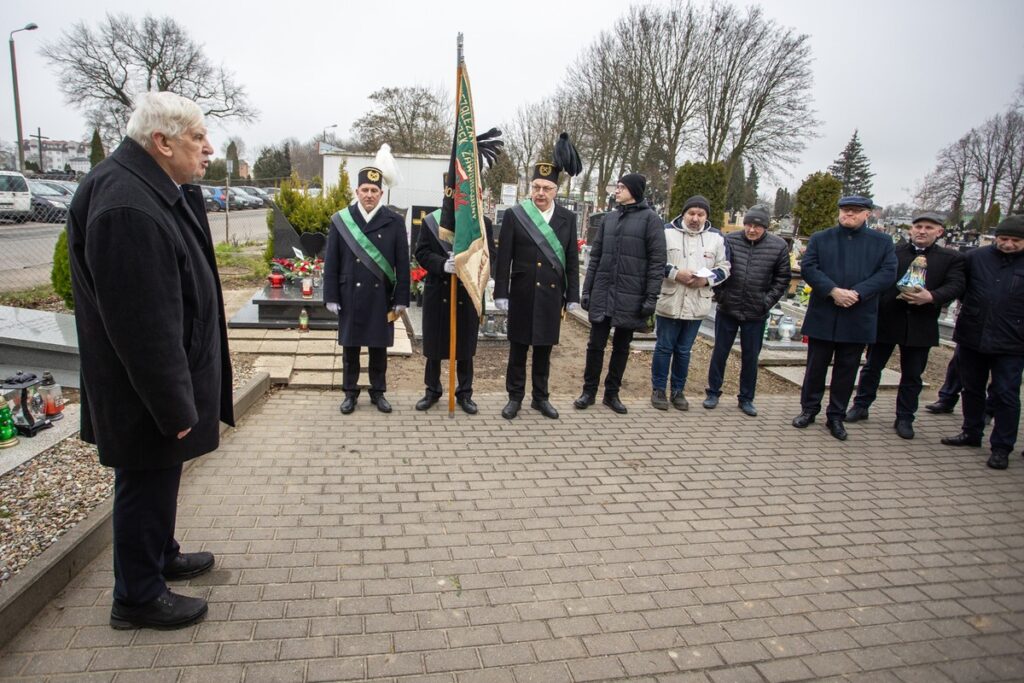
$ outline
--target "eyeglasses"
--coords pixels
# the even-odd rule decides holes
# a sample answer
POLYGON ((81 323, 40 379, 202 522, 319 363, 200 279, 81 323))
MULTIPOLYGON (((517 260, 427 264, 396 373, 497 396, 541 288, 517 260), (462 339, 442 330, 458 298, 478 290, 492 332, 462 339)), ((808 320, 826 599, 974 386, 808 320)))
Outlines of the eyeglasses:
POLYGON ((531 185, 531 192, 537 193, 541 192, 548 193, 552 193, 556 191, 558 187, 551 187, 543 186, 531 185))
POLYGON ((628 189, 624 184, 619 183, 615 185, 615 189, 616 191, 628 189))

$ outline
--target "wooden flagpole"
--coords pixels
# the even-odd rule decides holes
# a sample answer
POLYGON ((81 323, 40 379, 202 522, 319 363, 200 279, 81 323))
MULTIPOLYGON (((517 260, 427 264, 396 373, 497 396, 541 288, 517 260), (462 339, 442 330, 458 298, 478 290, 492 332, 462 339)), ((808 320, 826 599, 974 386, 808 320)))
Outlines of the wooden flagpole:
MULTIPOLYGON (((456 370, 457 298, 458 274, 453 272, 450 277, 450 324, 448 364, 449 374, 448 406, 450 419, 454 419, 456 380, 456 370)), ((463 66, 463 34, 459 33, 457 37, 457 87, 455 97, 456 105, 458 108, 459 96, 458 89, 461 83, 461 74, 463 66)), ((458 127, 458 112, 456 112, 456 127, 458 127)), ((453 234, 456 227, 454 223, 452 226, 453 234)), ((450 181, 455 182, 454 177, 450 181)))

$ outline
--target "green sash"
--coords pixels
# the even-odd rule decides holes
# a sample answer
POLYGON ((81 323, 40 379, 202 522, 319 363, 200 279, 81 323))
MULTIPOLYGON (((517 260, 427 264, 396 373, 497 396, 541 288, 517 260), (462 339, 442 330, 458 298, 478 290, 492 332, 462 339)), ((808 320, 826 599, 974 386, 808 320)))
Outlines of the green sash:
POLYGON ((530 199, 525 199, 520 202, 520 205, 544 238, 550 246, 564 271, 566 261, 564 249, 554 232, 541 213, 530 199))
POLYGON ((373 273, 382 280, 386 278, 392 287, 396 285, 397 278, 393 268, 377 247, 368 239, 363 231, 355 221, 351 213, 351 207, 346 207, 335 214, 332 218, 332 222, 348 245, 357 255, 361 252, 365 255, 368 267, 370 262, 376 265, 378 269, 370 268, 373 273), (340 221, 334 220, 340 217, 340 221))

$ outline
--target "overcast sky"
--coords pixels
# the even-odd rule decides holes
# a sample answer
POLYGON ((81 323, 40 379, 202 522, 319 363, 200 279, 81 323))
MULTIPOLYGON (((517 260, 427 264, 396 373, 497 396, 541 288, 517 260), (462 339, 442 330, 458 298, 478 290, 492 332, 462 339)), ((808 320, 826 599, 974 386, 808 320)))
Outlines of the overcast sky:
MULTIPOLYGON (((232 70, 260 112, 259 121, 245 126, 211 122, 211 137, 219 155, 226 136, 241 135, 251 159, 258 148, 286 137, 310 138, 336 122, 339 134, 347 136, 352 123, 369 108, 368 94, 383 86, 454 85, 455 35, 462 30, 479 128, 500 124, 520 105, 553 94, 568 65, 593 38, 627 10, 628 3, 605 0, 447 3, 421 0, 417 2, 259 2, 240 5, 192 1, 108 0, 104 2, 3 0, 4 33, 35 21, 39 30, 15 34, 24 132, 60 139, 88 138, 82 113, 64 103, 55 74, 38 52, 78 20, 95 26, 107 12, 170 14, 204 47, 211 60, 232 70)), ((814 107, 822 124, 797 165, 775 170, 782 183, 794 191, 807 174, 827 168, 857 128, 875 174, 875 199, 880 205, 909 200, 917 183, 931 169, 937 151, 1009 105, 1024 74, 1024 3, 1019 0, 873 0, 850 2, 831 0, 762 0, 766 15, 810 37, 814 62, 814 107)), ((0 141, 15 139, 12 87, 7 74, 0 89, 0 141)), ((773 196, 776 184, 762 179, 761 192, 773 196)))

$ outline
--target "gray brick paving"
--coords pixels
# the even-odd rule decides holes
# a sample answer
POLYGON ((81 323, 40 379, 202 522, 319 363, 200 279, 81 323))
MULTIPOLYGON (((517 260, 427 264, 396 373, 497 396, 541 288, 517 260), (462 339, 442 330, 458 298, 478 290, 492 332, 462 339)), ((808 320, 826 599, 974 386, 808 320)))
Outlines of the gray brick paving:
POLYGON ((182 486, 177 532, 186 550, 209 549, 218 555, 215 571, 178 588, 210 599, 210 614, 202 624, 177 632, 116 632, 107 626, 112 578, 109 548, 0 653, 0 679, 7 681, 426 681, 438 683, 632 681, 981 681, 1024 681, 1024 461, 1015 455, 1006 473, 984 468, 985 450, 943 448, 938 437, 957 432, 959 416, 919 416, 915 441, 901 441, 891 430, 892 397, 880 398, 868 422, 850 426, 850 441, 837 443, 818 424, 800 432, 787 425, 796 408, 795 397, 761 397, 756 420, 724 405, 718 410, 660 413, 637 401, 623 418, 597 406, 581 413, 556 396, 563 419, 548 421, 527 408, 514 423, 500 419, 501 395, 478 396, 482 415, 451 420, 440 409, 418 414, 413 393, 394 392, 395 413, 383 417, 364 401, 351 417, 336 413, 337 393, 287 390, 275 393, 186 474, 182 486))

